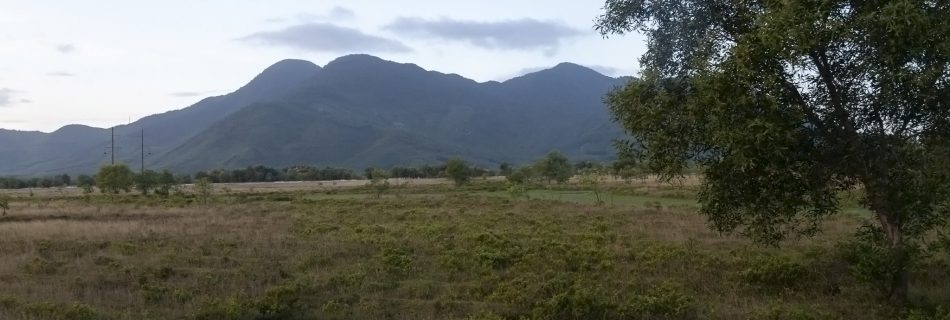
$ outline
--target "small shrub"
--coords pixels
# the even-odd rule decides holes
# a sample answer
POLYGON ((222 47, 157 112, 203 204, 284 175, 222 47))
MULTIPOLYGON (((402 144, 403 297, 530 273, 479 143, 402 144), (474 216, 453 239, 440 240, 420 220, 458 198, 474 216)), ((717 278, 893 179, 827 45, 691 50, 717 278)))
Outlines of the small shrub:
POLYGON ((620 319, 617 305, 607 302, 603 298, 587 289, 573 288, 555 295, 548 300, 541 303, 534 308, 529 319, 620 319))
POLYGON ((379 169, 372 169, 370 176, 370 187, 374 192, 376 198, 381 198, 382 194, 390 188, 390 184, 388 180, 389 175, 386 171, 379 169))
POLYGON ((483 311, 470 315, 465 318, 465 320, 505 320, 505 318, 493 312, 489 311, 483 311))
POLYGON ((0 195, 0 210, 2 210, 2 214, 4 217, 7 213, 7 210, 9 210, 9 200, 5 197, 7 196, 0 195))
POLYGON ((396 275, 405 275, 409 273, 413 260, 410 253, 404 250, 389 248, 385 248, 380 256, 380 260, 387 272, 396 275))
POLYGON ((803 287, 813 279, 813 273, 800 262, 790 260, 789 258, 777 256, 768 256, 763 258, 754 259, 750 266, 741 272, 740 275, 745 282, 751 285, 769 289, 797 289, 803 287))
POLYGON ((664 285, 653 288, 650 292, 633 296, 621 309, 623 314, 629 316, 634 316, 635 319, 686 319, 695 318, 692 306, 692 299, 688 296, 680 292, 671 286, 664 285))
POLYGON ((950 320, 950 307, 941 306, 937 306, 934 310, 917 309, 913 309, 905 310, 902 315, 900 319, 903 320, 950 320))
POLYGON ((197 180, 194 184, 194 189, 196 194, 197 194, 204 204, 207 204, 213 192, 214 187, 212 183, 206 178, 202 178, 197 180))
POLYGON ((508 182, 506 188, 507 193, 514 199, 523 198, 527 198, 528 196, 527 190, 526 186, 522 183, 508 182))
POLYGON ((839 319, 841 318, 818 310, 812 307, 806 308, 783 306, 772 306, 760 315, 756 317, 756 319, 767 320, 832 320, 839 319))
POLYGON ((849 270, 853 277, 874 287, 880 291, 884 298, 890 298, 894 294, 896 279, 903 270, 911 270, 916 266, 913 262, 919 262, 921 257, 924 253, 916 243, 905 241, 902 246, 897 248, 891 247, 879 226, 863 226, 852 239, 844 243, 841 247, 845 259, 849 265, 849 270))
POLYGON ((301 294, 301 286, 290 284, 292 285, 286 285, 274 287, 266 291, 263 296, 252 303, 253 307, 259 315, 255 319, 289 319, 303 310, 298 305, 299 298, 301 294))

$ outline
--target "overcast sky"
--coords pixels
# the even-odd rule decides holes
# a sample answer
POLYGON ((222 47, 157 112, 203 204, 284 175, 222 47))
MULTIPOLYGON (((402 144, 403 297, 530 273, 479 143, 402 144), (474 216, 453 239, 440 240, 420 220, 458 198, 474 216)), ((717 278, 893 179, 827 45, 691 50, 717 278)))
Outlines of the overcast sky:
POLYGON ((565 61, 586 65, 611 76, 632 75, 638 70, 637 60, 644 50, 644 38, 634 35, 604 39, 592 29, 594 18, 599 14, 604 1, 551 0, 547 1, 313 1, 272 0, 264 1, 213 0, 191 1, 62 0, 56 1, 0 0, 0 128, 49 131, 75 123, 107 128, 152 114, 189 106, 204 97, 228 93, 240 87, 266 67, 284 58, 306 59, 321 66, 341 55, 364 52, 394 61, 414 63, 426 69, 458 74, 478 81, 503 80, 565 61))

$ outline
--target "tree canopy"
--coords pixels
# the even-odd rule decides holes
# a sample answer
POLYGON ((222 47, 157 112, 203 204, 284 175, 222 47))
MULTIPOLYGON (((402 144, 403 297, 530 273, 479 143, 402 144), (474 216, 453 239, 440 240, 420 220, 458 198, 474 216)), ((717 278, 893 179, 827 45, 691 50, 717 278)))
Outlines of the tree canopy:
POLYGON ((135 181, 135 174, 124 164, 102 166, 94 178, 97 187, 101 192, 106 193, 118 194, 120 191, 129 192, 135 181))
POLYGON ((446 162, 446 166, 445 173, 448 178, 452 179, 456 186, 461 186, 467 183, 471 178, 472 174, 472 170, 465 161, 458 157, 454 157, 446 162))
MULTIPOLYGON (((881 1, 801 0, 730 1, 716 0, 608 0, 595 26, 604 36, 637 31, 648 38, 648 51, 641 57, 641 77, 607 97, 613 116, 634 138, 622 148, 644 159, 651 169, 669 178, 693 163, 706 168, 700 201, 715 230, 727 232, 737 231, 759 241, 774 244, 791 235, 816 233, 823 218, 839 211, 839 192, 862 189, 864 205, 875 214, 877 224, 868 226, 887 250, 903 252, 909 247, 918 247, 923 235, 946 223, 950 196, 950 91, 950 2, 910 0, 881 1)), ((889 276, 893 290, 886 294, 899 298, 906 296, 907 270, 902 267, 889 276)), ((910 263, 904 254, 894 254, 896 265, 904 266, 910 263)))
POLYGON ((562 183, 567 182, 573 174, 573 168, 568 159, 564 155, 557 151, 551 151, 543 158, 539 160, 535 165, 539 174, 547 180, 562 183))

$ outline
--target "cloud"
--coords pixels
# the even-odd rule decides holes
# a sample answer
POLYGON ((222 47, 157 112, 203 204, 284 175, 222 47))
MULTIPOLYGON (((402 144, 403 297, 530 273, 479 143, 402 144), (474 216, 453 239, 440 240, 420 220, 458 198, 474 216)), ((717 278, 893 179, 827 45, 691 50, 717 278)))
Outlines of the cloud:
POLYGON ((9 107, 18 104, 26 104, 34 102, 30 99, 22 98, 18 97, 19 94, 23 93, 23 91, 16 90, 8 88, 0 88, 0 107, 9 107))
POLYGON ((64 54, 68 54, 73 52, 77 49, 75 45, 71 44, 60 44, 55 47, 57 51, 64 54))
POLYGON ((339 20, 350 19, 355 18, 355 13, 351 10, 342 7, 336 6, 330 10, 328 14, 328 18, 339 20))
MULTIPOLYGON (((337 21, 354 19, 356 15, 352 10, 339 6, 335 6, 326 13, 322 14, 300 13, 295 16, 296 20, 302 23, 325 21, 337 21)), ((273 17, 275 18, 266 19, 265 22, 270 23, 280 23, 295 20, 284 17, 273 17)))
POLYGON ((11 106, 17 102, 15 95, 21 91, 14 90, 9 88, 0 88, 0 107, 4 107, 11 106))
POLYGON ((69 72, 61 71, 53 71, 55 72, 50 72, 46 74, 47 76, 56 77, 72 77, 77 76, 74 74, 69 72))
POLYGON ((366 52, 370 51, 379 52, 407 52, 412 50, 400 42, 393 40, 367 34, 355 29, 343 27, 325 23, 306 23, 274 31, 265 31, 252 34, 238 39, 242 41, 266 45, 291 47, 299 50, 338 53, 366 52))
POLYGON ((526 19, 488 22, 457 20, 446 18, 435 20, 401 17, 389 24, 384 28, 401 34, 418 37, 452 41, 466 42, 476 46, 491 49, 520 50, 544 50, 550 54, 554 54, 565 39, 584 35, 584 32, 561 23, 552 21, 544 21, 527 18, 526 19))

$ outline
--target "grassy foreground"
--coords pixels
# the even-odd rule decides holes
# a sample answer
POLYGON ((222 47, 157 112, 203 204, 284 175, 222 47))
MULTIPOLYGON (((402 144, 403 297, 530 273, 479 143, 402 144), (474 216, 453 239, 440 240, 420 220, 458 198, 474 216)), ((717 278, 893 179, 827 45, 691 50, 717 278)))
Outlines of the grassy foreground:
MULTIPOLYGON (((11 213, 0 218, 0 319, 875 319, 914 318, 921 315, 884 306, 873 289, 852 279, 836 245, 866 219, 858 209, 830 220, 818 238, 797 240, 779 248, 755 246, 744 239, 711 232, 696 210, 692 187, 645 184, 615 186, 606 205, 596 205, 590 192, 567 187, 529 192, 527 198, 512 199, 494 182, 459 189, 442 185, 398 187, 377 200, 366 188, 258 193, 244 192, 217 194, 206 204, 192 197, 91 196, 85 197, 50 196, 13 198, 11 213)), ((911 293, 923 314, 950 302, 950 275, 944 259, 916 271, 911 293)))

